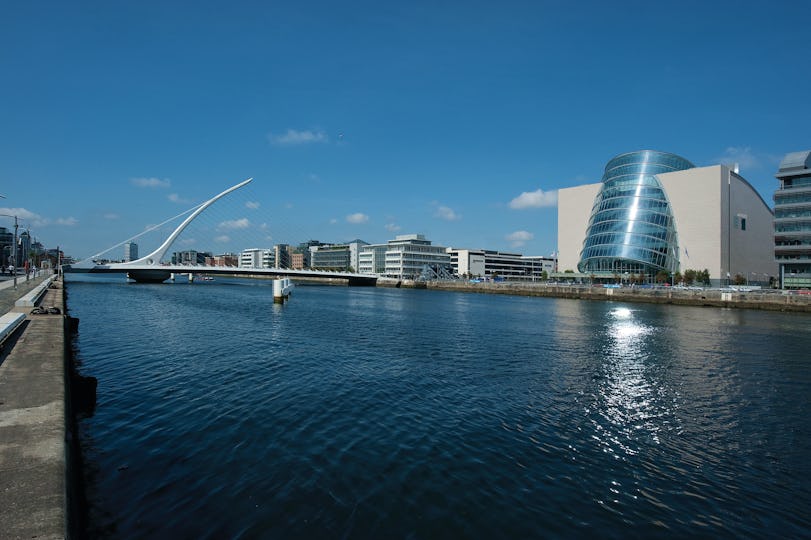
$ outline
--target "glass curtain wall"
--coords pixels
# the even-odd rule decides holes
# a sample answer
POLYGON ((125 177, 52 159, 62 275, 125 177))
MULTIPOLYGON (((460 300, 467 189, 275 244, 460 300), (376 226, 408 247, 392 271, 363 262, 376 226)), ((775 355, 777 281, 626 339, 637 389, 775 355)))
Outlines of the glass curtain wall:
POLYGON ((656 175, 663 173, 689 169, 695 167, 692 163, 674 154, 647 150, 618 155, 607 163, 602 180, 602 187, 595 200, 578 266, 579 271, 600 277, 613 276, 637 276, 642 273, 649 282, 661 271, 671 274, 679 270, 678 239, 672 212, 665 192, 656 175))

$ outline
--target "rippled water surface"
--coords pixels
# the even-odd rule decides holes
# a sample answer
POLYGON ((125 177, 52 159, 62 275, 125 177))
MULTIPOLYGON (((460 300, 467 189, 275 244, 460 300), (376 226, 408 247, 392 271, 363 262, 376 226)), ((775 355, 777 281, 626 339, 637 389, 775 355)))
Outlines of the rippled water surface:
POLYGON ((167 285, 128 285, 115 280, 68 283, 69 313, 82 320, 76 345, 81 374, 98 377, 98 403, 93 415, 80 420, 91 536, 110 538, 442 538, 747 536, 794 537, 811 535, 811 316, 795 314, 466 294, 419 290, 300 286, 285 306, 273 305, 270 282, 243 280, 167 285))

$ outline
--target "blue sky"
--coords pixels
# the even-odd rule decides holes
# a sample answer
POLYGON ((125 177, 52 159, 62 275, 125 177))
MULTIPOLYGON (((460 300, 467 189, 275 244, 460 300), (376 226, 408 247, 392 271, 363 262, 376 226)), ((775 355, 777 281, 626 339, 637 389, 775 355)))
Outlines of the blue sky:
MULTIPOLYGON (((777 165, 785 153, 811 148, 810 2, 794 1, 569 2, 565 1, 506 2, 114 2, 5 2, 0 17, 0 189, 0 214, 15 214, 42 243, 81 258, 110 247, 248 177, 254 177, 245 207, 231 205, 219 219, 251 227, 196 240, 195 249, 218 252, 261 246, 256 228, 272 229, 264 238, 295 244, 305 240, 386 242, 397 234, 420 233, 440 245, 515 251, 531 255, 548 255, 556 249, 556 189, 600 180, 605 162, 618 153, 649 148, 677 153, 700 166, 739 161, 741 173, 771 205, 777 165)), ((13 220, 0 217, 0 226, 10 226, 13 220)))

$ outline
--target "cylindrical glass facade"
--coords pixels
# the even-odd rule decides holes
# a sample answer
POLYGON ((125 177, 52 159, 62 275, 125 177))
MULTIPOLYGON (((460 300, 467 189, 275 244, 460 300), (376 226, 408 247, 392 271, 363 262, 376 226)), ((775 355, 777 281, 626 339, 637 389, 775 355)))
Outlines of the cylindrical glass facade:
POLYGON ((599 274, 643 274, 651 278, 663 270, 669 273, 679 270, 677 233, 671 209, 665 192, 657 178, 657 174, 694 168, 692 163, 674 154, 647 150, 618 155, 607 163, 602 181, 603 185, 595 200, 578 266, 579 272, 599 274))

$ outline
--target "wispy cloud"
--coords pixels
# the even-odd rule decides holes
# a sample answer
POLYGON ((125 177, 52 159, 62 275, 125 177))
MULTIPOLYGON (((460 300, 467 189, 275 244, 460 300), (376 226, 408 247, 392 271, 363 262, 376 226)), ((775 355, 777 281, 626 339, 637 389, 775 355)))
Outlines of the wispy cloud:
POLYGON ((214 238, 214 241, 220 243, 225 243, 230 242, 231 238, 227 235, 219 235, 214 238))
POLYGON ((59 226, 75 226, 79 221, 72 217, 51 219, 42 216, 36 213, 23 208, 0 208, 0 214, 7 216, 17 216, 18 227, 45 227, 54 225, 59 226))
POLYGON ((520 230, 509 234, 504 237, 510 243, 511 247, 517 248, 523 246, 528 241, 533 239, 534 235, 528 231, 520 230))
POLYGON ((234 230, 245 229, 250 227, 250 221, 246 218, 240 218, 242 219, 224 221, 219 223, 217 227, 218 230, 234 230))
POLYGON ((728 165, 738 164, 741 169, 750 169, 760 167, 760 159, 752 152, 751 148, 747 146, 748 147, 727 147, 723 155, 715 160, 716 162, 728 165))
POLYGON ((190 200, 182 198, 176 193, 172 193, 167 196, 167 199, 174 203, 183 204, 190 204, 191 202, 190 200))
POLYGON ((161 179, 154 177, 139 177, 137 178, 131 178, 130 181, 134 186, 145 188, 167 188, 171 186, 171 181, 168 179, 161 179))
POLYGON ((260 207, 260 203, 258 202, 249 201, 245 203, 245 206, 250 209, 257 209, 260 207))
POLYGON ((454 210, 447 206, 434 202, 435 209, 434 216, 440 219, 447 221, 457 221, 462 219, 461 214, 456 213, 454 210))
POLYGON ((396 232, 401 230, 401 226, 398 225, 394 223, 389 223, 385 225, 385 229, 390 232, 396 232))
POLYGON ((271 133, 268 136, 269 142, 274 145, 281 146, 292 146, 319 143, 326 143, 329 139, 325 132, 318 130, 306 130, 302 131, 289 129, 282 135, 271 133))
POLYGON ((509 207, 513 209, 539 208, 546 207, 554 207, 557 203, 557 190, 543 191, 541 188, 531 192, 523 192, 517 197, 510 201, 509 207))
POLYGON ((329 221, 330 224, 334 224, 333 225, 338 223, 338 219, 334 218, 331 218, 329 221))
POLYGON ((10 208, 2 207, 0 210, 0 214, 3 214, 5 218, 5 216, 15 216, 20 220, 32 221, 42 220, 43 218, 39 215, 24 208, 10 208))
POLYGON ((106 213, 103 217, 108 220, 116 220, 120 218, 121 217, 117 214, 113 213, 106 213))
POLYGON ((369 216, 365 214, 359 212, 346 216, 346 220, 348 223, 359 224, 365 223, 369 221, 369 216))

